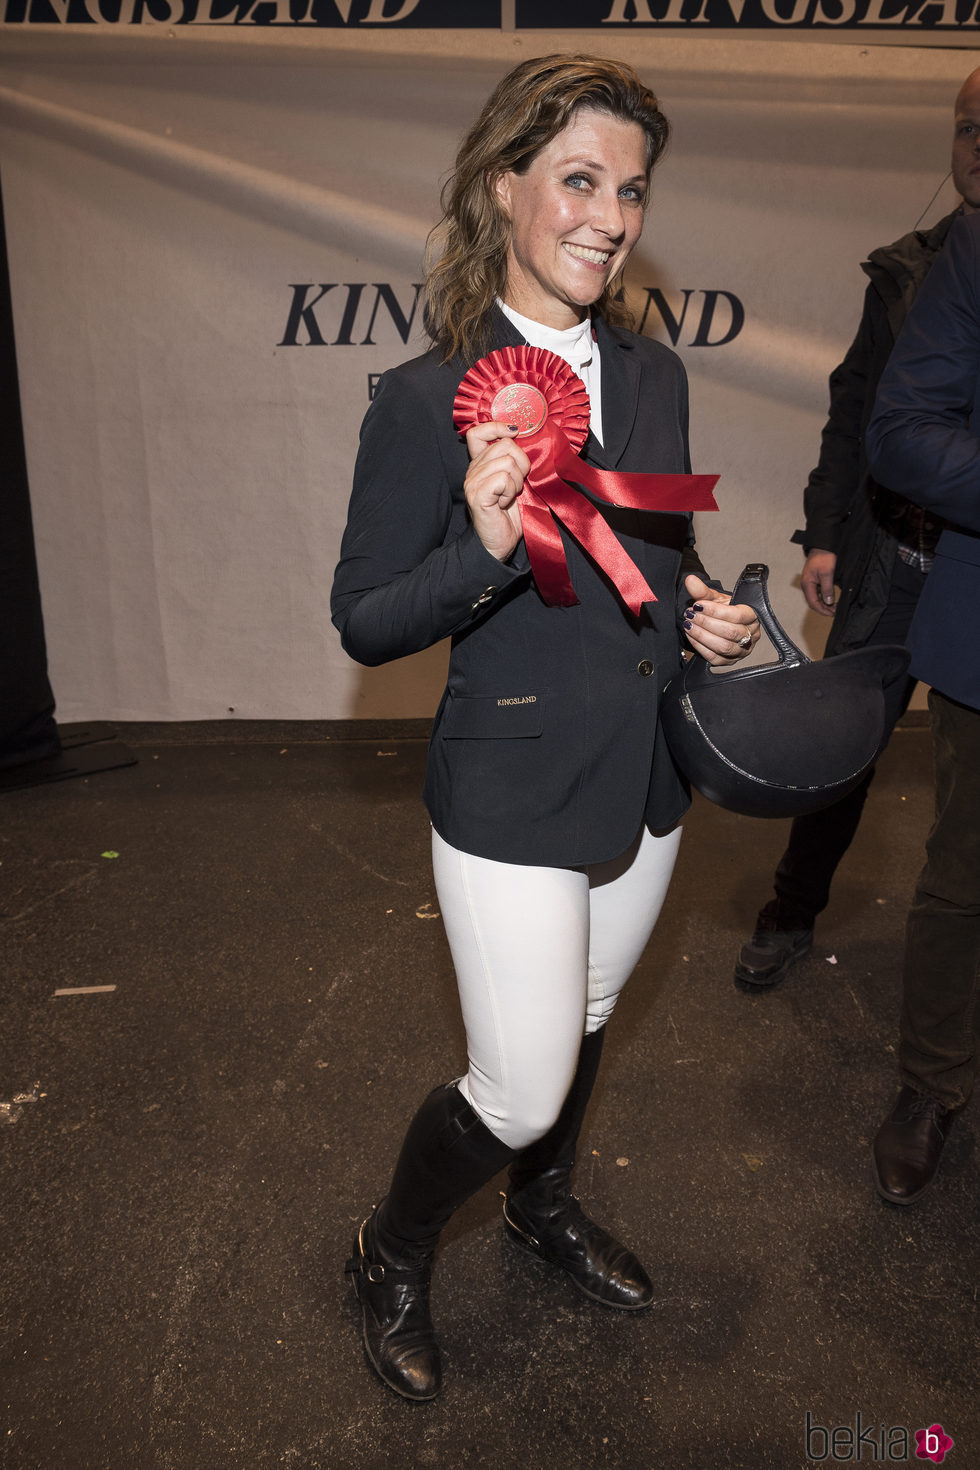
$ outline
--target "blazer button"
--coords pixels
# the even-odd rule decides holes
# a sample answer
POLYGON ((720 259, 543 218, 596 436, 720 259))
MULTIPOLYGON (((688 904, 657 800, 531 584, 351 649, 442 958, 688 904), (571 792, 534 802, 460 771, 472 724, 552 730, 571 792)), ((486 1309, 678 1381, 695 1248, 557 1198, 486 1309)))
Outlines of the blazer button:
POLYGON ((651 661, 644 659, 639 664, 637 668, 637 673, 643 677, 649 677, 654 672, 654 666, 651 661))

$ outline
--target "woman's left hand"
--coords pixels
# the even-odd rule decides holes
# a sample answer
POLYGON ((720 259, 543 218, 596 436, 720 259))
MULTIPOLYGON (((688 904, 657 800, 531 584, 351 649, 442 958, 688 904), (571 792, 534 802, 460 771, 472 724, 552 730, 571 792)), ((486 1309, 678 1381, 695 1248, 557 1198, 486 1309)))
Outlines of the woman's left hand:
POLYGON ((693 602, 684 614, 684 631, 689 645, 711 665, 726 665, 735 663, 748 655, 760 637, 760 625, 754 610, 745 604, 732 605, 730 594, 713 589, 696 576, 690 575, 685 578, 685 588, 693 602))

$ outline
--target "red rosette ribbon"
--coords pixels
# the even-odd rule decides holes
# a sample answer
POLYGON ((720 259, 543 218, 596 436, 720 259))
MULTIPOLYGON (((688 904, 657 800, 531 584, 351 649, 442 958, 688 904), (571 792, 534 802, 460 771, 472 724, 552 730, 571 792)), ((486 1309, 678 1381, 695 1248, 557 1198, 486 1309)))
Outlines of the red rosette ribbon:
POLYGON ((519 425, 516 437, 532 463, 519 502, 523 532, 534 579, 542 598, 549 606, 571 606, 577 603, 557 522, 563 525, 609 577, 627 606, 637 617, 644 603, 658 600, 599 510, 576 486, 613 506, 660 513, 718 509, 712 493, 718 475, 645 474, 604 471, 588 465, 578 456, 588 434, 589 400, 583 383, 563 359, 550 351, 524 346, 499 349, 478 361, 459 384, 453 407, 454 424, 461 434, 480 423, 496 421, 519 425))

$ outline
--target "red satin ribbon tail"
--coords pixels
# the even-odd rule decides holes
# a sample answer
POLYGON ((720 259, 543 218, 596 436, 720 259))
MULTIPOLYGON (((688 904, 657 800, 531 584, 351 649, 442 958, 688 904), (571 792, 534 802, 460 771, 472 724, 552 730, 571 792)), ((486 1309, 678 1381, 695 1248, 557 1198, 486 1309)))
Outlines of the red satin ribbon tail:
POLYGON ((549 435, 554 468, 563 479, 585 487, 601 499, 618 507, 673 513, 719 510, 712 492, 719 475, 670 474, 605 471, 589 465, 572 451, 567 441, 557 429, 549 435))
POLYGON ((555 496, 551 506, 554 513, 614 584, 620 596, 635 616, 639 617, 644 603, 658 600, 641 573, 599 511, 583 497, 574 493, 560 497, 555 496))
POLYGON ((534 493, 529 483, 525 481, 525 487, 519 503, 524 538, 535 583, 542 598, 548 606, 573 606, 579 603, 569 576, 563 543, 556 523, 549 509, 534 493))

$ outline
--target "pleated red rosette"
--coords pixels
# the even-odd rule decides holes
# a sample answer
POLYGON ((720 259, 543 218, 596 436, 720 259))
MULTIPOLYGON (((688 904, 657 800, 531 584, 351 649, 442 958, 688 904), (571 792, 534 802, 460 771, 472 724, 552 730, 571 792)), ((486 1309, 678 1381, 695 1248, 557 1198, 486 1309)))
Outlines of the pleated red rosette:
POLYGON ((538 432, 548 420, 561 429, 574 452, 581 450, 588 435, 590 412, 588 394, 582 381, 562 358, 547 350, 523 346, 500 349, 479 360, 460 383, 453 406, 454 423, 462 434, 477 423, 497 421, 518 425, 517 438, 523 440, 538 432))
POLYGON ((676 512, 718 509, 712 491, 719 476, 620 473, 590 467, 578 455, 588 434, 589 400, 583 383, 563 359, 547 350, 524 346, 498 349, 476 363, 460 383, 453 406, 453 421, 461 435, 478 423, 495 421, 519 425, 517 436, 532 465, 518 503, 532 573, 543 600, 552 607, 577 604, 557 523, 561 522, 610 578, 629 609, 638 616, 644 603, 658 600, 598 509, 575 487, 584 487, 599 499, 616 506, 647 511, 676 512))

